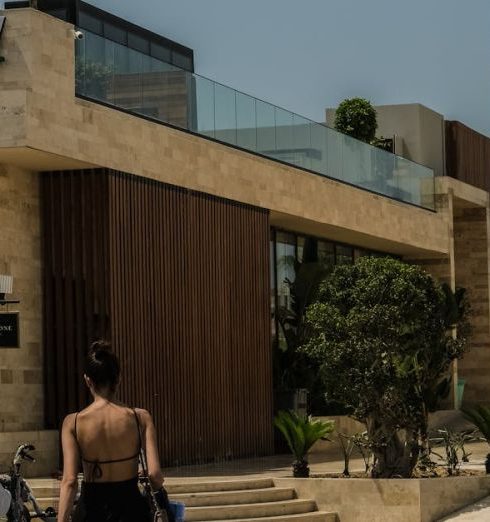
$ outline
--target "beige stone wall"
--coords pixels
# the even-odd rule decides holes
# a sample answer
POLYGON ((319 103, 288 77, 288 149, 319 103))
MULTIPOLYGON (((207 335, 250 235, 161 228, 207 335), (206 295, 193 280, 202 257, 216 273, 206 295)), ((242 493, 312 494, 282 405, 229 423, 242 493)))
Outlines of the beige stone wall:
MULTIPOLYGON (((9 305, 9 310, 18 310, 20 314, 20 333, 21 347, 17 349, 0 348, 0 432, 6 432, 41 429, 43 425, 42 344, 42 305, 39 188, 37 174, 14 167, 0 164, 0 273, 13 275, 14 279, 13 297, 20 300, 19 305, 9 305)), ((0 312, 7 309, 0 306, 0 312)))
MULTIPOLYGON (((332 454, 336 454, 339 461, 342 457, 341 448, 338 433, 348 436, 351 436, 365 431, 367 426, 345 415, 343 416, 318 417, 319 420, 326 421, 331 420, 335 422, 335 430, 328 440, 318 440, 310 450, 310 454, 329 454, 332 459, 332 454)), ((353 454, 357 454, 356 450, 354 450, 353 454)))
POLYGON ((445 221, 448 231, 448 253, 444 255, 428 256, 404 256, 405 261, 423 266, 426 271, 441 282, 445 282, 452 287, 454 286, 454 249, 453 226, 453 189, 446 187, 438 187, 436 198, 436 209, 439 215, 445 221))
POLYGON ((490 237, 489 212, 487 208, 456 208, 454 215, 454 229, 456 284, 466 288, 471 305, 471 314, 472 334, 469 353, 459 363, 459 376, 466 379, 464 402, 469 404, 478 403, 488 403, 490 364, 490 339, 489 274, 489 247, 490 237))
POLYGON ((458 377, 466 380, 463 404, 488 403, 487 397, 490 392, 490 321, 490 285, 489 281, 490 267, 490 227, 489 223, 490 209, 490 197, 487 192, 450 178, 443 177, 437 179, 437 208, 440 215, 446 220, 449 231, 449 255, 419 258, 415 256, 405 256, 405 260, 421 265, 430 273, 439 280, 447 283, 453 287, 467 287, 469 300, 472 308, 471 319, 473 330, 469 349, 462 360, 456 362, 452 369, 453 381, 453 395, 444 402, 444 407, 448 408, 457 403, 456 398, 458 377))
POLYGON ((477 477, 452 477, 433 479, 356 479, 312 478, 305 479, 283 478, 274 478, 275 485, 281 487, 291 487, 295 489, 299 498, 316 500, 319 510, 337 513, 341 522, 435 522, 442 517, 484 497, 490 493, 490 479, 487 475, 477 477))
POLYGON ((8 14, 7 25, 2 39, 3 53, 7 60, 0 76, 0 92, 9 93, 6 104, 10 120, 3 120, 0 112, 0 162, 3 154, 12 162, 28 163, 34 149, 43 152, 45 169, 49 158, 59 167, 59 158, 112 168, 270 209, 273 223, 276 218, 295 230, 304 230, 316 223, 320 235, 336 239, 348 234, 345 240, 361 246, 376 242, 374 248, 395 252, 448 253, 448 233, 446 225, 439 215, 265 159, 93 103, 77 99, 74 95, 74 44, 70 26, 45 14, 29 10, 17 10, 8 14), (21 135, 14 141, 4 121, 18 129, 21 135), (26 84, 28 89, 26 105, 22 105, 22 96, 26 96, 26 84))
POLYGON ((444 117, 436 112, 420 104, 401 104, 399 105, 390 105, 376 106, 378 118, 378 129, 377 134, 389 138, 396 135, 402 138, 402 150, 397 150, 397 153, 411 160, 433 168, 437 176, 445 176, 444 160, 445 156, 444 117))
POLYGON ((0 472, 4 472, 8 470, 11 464, 13 456, 17 448, 20 443, 29 443, 34 445, 36 450, 31 453, 35 459, 35 463, 24 463, 22 470, 22 474, 26 477, 49 477, 59 469, 59 435, 57 430, 45 430, 40 431, 0 432, 0 472))

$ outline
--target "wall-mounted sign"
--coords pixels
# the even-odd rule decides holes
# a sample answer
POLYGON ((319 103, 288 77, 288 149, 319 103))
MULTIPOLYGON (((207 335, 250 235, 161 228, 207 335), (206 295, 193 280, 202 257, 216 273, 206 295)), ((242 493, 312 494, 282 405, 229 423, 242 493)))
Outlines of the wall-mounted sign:
POLYGON ((19 312, 0 312, 0 348, 18 348, 20 344, 19 335, 19 312))

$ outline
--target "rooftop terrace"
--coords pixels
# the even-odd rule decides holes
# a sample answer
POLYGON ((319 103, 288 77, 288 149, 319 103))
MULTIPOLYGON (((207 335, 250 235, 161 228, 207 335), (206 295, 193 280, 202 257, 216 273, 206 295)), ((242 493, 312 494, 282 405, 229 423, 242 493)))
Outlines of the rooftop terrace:
POLYGON ((83 39, 76 40, 76 92, 77 96, 190 132, 256 154, 306 170, 314 174, 326 177, 407 203, 434 210, 434 174, 431 169, 344 135, 324 125, 206 78, 83 29, 83 39))

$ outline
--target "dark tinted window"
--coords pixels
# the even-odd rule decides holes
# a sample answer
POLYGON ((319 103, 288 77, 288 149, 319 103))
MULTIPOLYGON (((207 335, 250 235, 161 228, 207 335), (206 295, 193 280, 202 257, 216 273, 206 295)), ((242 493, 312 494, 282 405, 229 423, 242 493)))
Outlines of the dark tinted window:
POLYGON ((348 246, 336 245, 336 264, 349 264, 353 263, 353 248, 348 246))
POLYGON ((79 14, 79 25, 82 29, 86 29, 88 31, 101 35, 103 34, 103 25, 101 20, 82 11, 79 14))
POLYGON ((151 43, 151 48, 150 52, 151 56, 152 56, 158 59, 166 62, 170 62, 171 60, 171 51, 167 48, 159 44, 152 42, 151 43))
POLYGON ((149 48, 150 44, 147 39, 132 32, 128 32, 128 45, 129 47, 146 54, 149 54, 149 48))
POLYGON ((172 56, 172 63, 178 67, 188 70, 192 70, 192 62, 190 58, 190 57, 184 55, 176 51, 173 51, 172 56))
POLYGON ((127 32, 119 27, 116 26, 108 22, 104 22, 104 35, 105 37, 123 45, 127 45, 127 32))
POLYGON ((335 247, 334 243, 326 241, 320 240, 318 242, 318 259, 320 263, 327 265, 335 265, 335 247))

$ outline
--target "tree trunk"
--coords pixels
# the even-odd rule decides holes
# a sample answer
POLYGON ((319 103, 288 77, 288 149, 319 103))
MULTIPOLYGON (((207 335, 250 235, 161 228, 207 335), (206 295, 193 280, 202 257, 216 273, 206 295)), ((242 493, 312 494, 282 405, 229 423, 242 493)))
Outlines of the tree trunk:
POLYGON ((390 478, 394 477, 407 478, 411 477, 414 465, 412 454, 412 444, 403 440, 399 432, 388 432, 376 422, 367 422, 369 438, 373 443, 374 464, 371 475, 374 478, 390 478))

